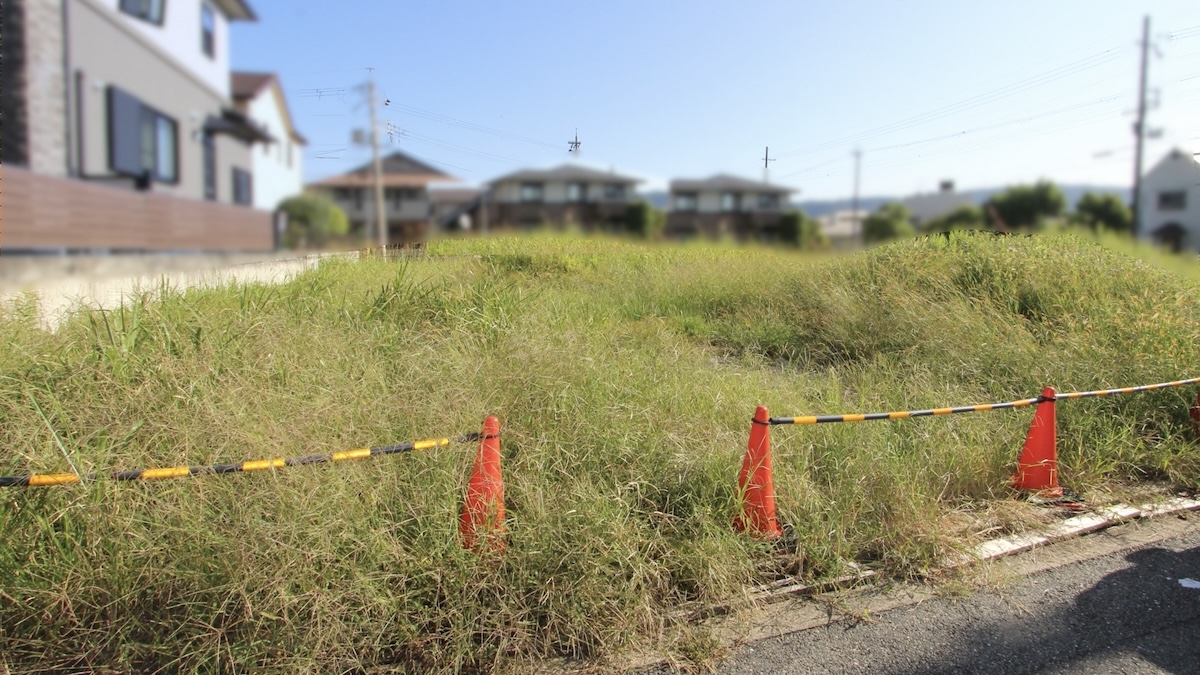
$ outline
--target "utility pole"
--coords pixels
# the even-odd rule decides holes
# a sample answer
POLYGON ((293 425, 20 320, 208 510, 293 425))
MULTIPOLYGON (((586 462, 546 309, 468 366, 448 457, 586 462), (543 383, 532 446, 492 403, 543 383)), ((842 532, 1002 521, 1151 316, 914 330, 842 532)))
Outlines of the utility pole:
POLYGON ((861 152, 857 147, 854 151, 855 165, 851 215, 855 228, 860 229, 860 235, 865 245, 866 242, 865 231, 863 231, 859 220, 858 211, 859 186, 860 182, 860 166, 861 152))
POLYGON ((487 199, 489 187, 487 183, 481 185, 480 200, 480 233, 486 235, 488 232, 488 210, 487 199))
POLYGON ((379 244, 382 249, 386 249, 388 241, 388 230, 386 214, 384 208, 385 204, 382 174, 382 164, 379 151, 379 140, 376 105, 376 91, 372 68, 368 86, 368 103, 370 111, 370 140, 373 157, 373 162, 376 222, 379 244))
POLYGON ((1142 49, 1141 56, 1137 118, 1134 124, 1135 146, 1134 174, 1132 200, 1132 233, 1135 239, 1139 233, 1140 225, 1141 187, 1143 144, 1145 134, 1146 86, 1148 63, 1150 16, 1146 15, 1143 22, 1142 49))
POLYGON ((769 157, 769 146, 765 146, 763 161, 764 161, 764 178, 763 180, 764 184, 769 183, 768 161, 777 161, 774 159, 769 157))

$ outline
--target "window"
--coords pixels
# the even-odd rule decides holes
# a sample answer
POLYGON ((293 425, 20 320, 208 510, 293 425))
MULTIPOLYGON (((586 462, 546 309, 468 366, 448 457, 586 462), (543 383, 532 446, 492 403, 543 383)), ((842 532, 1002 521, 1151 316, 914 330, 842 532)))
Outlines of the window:
POLYGON ((233 203, 241 205, 251 205, 253 201, 252 186, 252 176, 249 172, 239 168, 234 167, 232 171, 233 177, 233 203))
POLYGON ((215 58, 215 16, 211 7, 206 3, 202 3, 201 8, 201 32, 202 50, 209 58, 215 58))
POLYGON ((203 145, 204 195, 206 200, 214 201, 217 199, 216 176, 216 168, 215 145, 214 138, 211 133, 205 133, 203 137, 203 145))
POLYGON ((111 85, 108 89, 109 167, 115 172, 127 176, 139 177, 148 175, 151 179, 161 182, 175 183, 178 179, 178 125, 174 120, 143 104, 140 100, 111 85))
POLYGON ((522 183, 520 189, 520 201, 528 203, 539 203, 543 201, 543 185, 540 183, 522 183))
POLYGON ((164 6, 165 0, 120 0, 119 8, 124 13, 154 24, 163 25, 164 6))
POLYGON ((674 210, 682 212, 696 212, 698 204, 697 193, 685 192, 683 193, 676 193, 674 196, 674 210))
POLYGON ((620 201, 625 199, 625 185, 620 183, 606 183, 604 186, 604 198, 608 201, 620 201))
POLYGON ((287 143, 287 165, 289 169, 293 167, 293 145, 290 139, 287 143))
POLYGON ((768 193, 760 193, 758 196, 758 208, 761 210, 778 210, 780 207, 780 200, 778 194, 768 193))
POLYGON ((567 202, 584 202, 586 199, 586 187, 585 183, 573 182, 567 184, 567 202))
POLYGON ((1158 196, 1158 209, 1165 211, 1176 211, 1187 209, 1186 200, 1186 191, 1172 191, 1170 192, 1161 192, 1158 196))
POLYGON ((353 195, 356 209, 361 211, 363 208, 363 195, 364 191, 361 189, 353 189, 353 195))
POLYGON ((736 212, 741 210, 741 194, 733 192, 723 192, 720 196, 720 208, 722 212, 736 212))

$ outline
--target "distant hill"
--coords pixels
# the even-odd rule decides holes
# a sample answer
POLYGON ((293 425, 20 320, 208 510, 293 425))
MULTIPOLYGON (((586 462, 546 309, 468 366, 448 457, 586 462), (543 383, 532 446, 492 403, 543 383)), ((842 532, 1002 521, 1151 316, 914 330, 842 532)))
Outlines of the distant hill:
MULTIPOLYGON (((1089 185, 1059 185, 1067 200, 1069 209, 1073 209, 1075 204, 1084 193, 1089 192, 1105 194, 1115 194, 1128 203, 1130 192, 1129 188, 1121 187, 1089 185)), ((815 217, 841 210, 850 210, 852 201, 847 198, 831 200, 804 200, 792 203, 809 215, 815 217)), ((865 196, 859 198, 859 208, 874 212, 884 203, 902 200, 911 194, 899 197, 865 196)), ((981 204, 994 194, 1003 191, 1006 187, 965 190, 959 193, 967 195, 977 204, 981 204)), ((668 205, 669 197, 666 191, 643 192, 640 196, 656 208, 665 210, 668 205)))

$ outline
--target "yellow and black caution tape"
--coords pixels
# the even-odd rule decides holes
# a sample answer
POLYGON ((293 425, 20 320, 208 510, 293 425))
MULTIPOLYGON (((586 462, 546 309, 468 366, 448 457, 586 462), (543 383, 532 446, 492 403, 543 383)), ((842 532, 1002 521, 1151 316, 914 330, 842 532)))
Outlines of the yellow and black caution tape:
MULTIPOLYGON (((299 457, 244 461, 240 463, 220 464, 205 466, 186 466, 117 471, 108 474, 108 480, 123 481, 152 480, 211 474, 241 473, 295 466, 362 459, 370 457, 416 451, 445 446, 453 442, 470 442, 481 438, 480 434, 472 433, 453 438, 441 438, 415 441, 394 445, 356 449, 325 454, 308 455, 299 457)), ((48 486, 75 484, 100 478, 100 474, 92 474, 82 477, 73 473, 63 474, 36 474, 21 476, 0 476, 0 487, 48 486)))
POLYGON ((1123 394, 1154 390, 1180 386, 1197 383, 1200 383, 1200 377, 1135 387, 1080 392, 1060 393, 1056 394, 1056 399, 1070 399, 1092 397, 1101 397, 1118 394, 1123 394))
POLYGON ((1057 393, 1053 397, 1045 396, 999 403, 896 412, 788 417, 773 417, 768 420, 771 425, 795 424, 802 425, 829 423, 900 419, 1023 407, 1051 400, 1096 397, 1147 391, 1200 383, 1200 377, 1156 384, 1114 389, 1065 393, 1057 393))
POLYGON ((880 413, 828 415, 792 417, 771 417, 768 423, 772 425, 780 425, 787 424, 806 425, 826 423, 871 421, 876 420, 905 419, 909 418, 1023 407, 1042 402, 1041 396, 1033 398, 999 403, 920 410, 888 412, 880 413))

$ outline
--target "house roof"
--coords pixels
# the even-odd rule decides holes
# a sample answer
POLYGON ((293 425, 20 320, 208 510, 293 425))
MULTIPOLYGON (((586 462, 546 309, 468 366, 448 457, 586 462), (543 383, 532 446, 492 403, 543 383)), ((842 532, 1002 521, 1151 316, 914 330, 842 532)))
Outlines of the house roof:
MULTIPOLYGON (((389 187, 424 186, 431 182, 448 181, 457 181, 457 179, 425 164, 399 151, 396 151, 381 159, 383 184, 389 187)), ((311 184, 318 187, 353 187, 374 185, 373 162, 367 162, 361 166, 342 174, 324 179, 311 184)))
POLYGON ((231 94, 234 99, 247 99, 254 98, 276 78, 274 73, 234 71, 231 75, 231 94))
POLYGON ((307 139, 296 130, 287 102, 277 75, 273 73, 236 71, 231 73, 231 95, 235 103, 244 111, 246 104, 269 88, 273 90, 285 124, 288 132, 294 141, 302 145, 307 145, 307 139))
POLYGON ((514 181, 584 181, 634 183, 642 182, 642 179, 570 164, 565 164, 554 168, 543 170, 532 169, 522 170, 493 179, 489 184, 514 181))
POLYGON ((230 20, 234 20, 257 21, 257 17, 253 11, 245 0, 214 0, 214 2, 230 20))
POLYGON ((736 191, 787 193, 796 192, 793 188, 769 184, 761 181, 755 181, 727 174, 717 174, 706 179, 683 179, 671 181, 669 188, 671 192, 690 191, 736 191))

